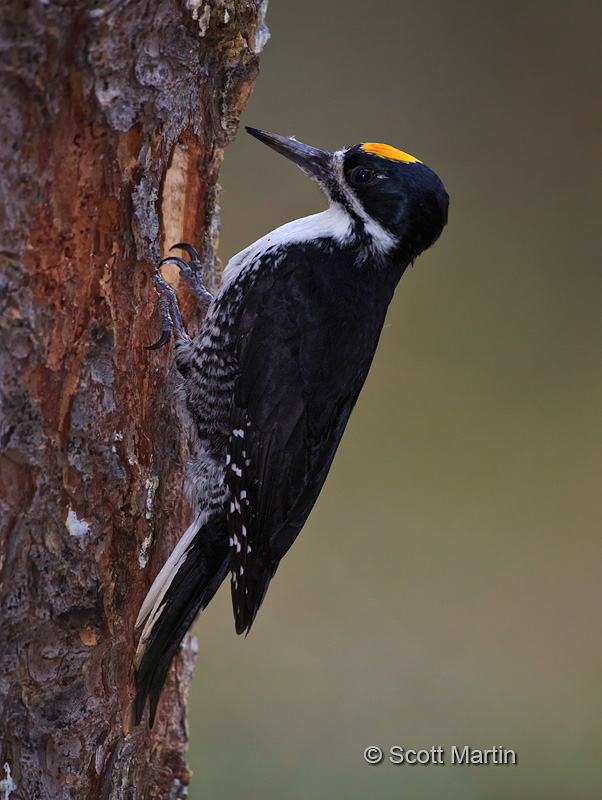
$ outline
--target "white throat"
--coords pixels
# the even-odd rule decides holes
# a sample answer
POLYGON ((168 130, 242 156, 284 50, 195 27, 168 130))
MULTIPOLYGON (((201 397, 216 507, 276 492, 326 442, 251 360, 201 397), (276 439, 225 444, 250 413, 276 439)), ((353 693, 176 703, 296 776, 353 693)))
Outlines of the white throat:
POLYGON ((251 264, 257 257, 266 251, 280 248, 284 246, 322 239, 332 239, 342 246, 351 239, 353 228, 353 219, 339 203, 332 203, 328 209, 322 212, 292 221, 281 226, 259 239, 251 245, 232 257, 223 272, 220 294, 234 281, 247 265, 251 264))

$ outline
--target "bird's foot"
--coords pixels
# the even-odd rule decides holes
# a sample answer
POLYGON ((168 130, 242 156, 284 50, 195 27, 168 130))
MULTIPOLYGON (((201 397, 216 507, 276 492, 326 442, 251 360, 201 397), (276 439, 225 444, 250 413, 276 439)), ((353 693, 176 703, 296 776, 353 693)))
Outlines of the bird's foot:
POLYGON ((153 277, 156 290, 159 296, 159 309, 161 321, 161 337, 155 344, 146 347, 147 350, 155 350, 160 348, 168 342, 172 331, 175 329, 176 336, 184 333, 184 329, 175 292, 162 278, 157 269, 153 277))
POLYGON ((201 309, 205 314, 213 299, 212 295, 208 292, 201 277, 202 267, 197 250, 191 245, 184 243, 175 244, 171 249, 181 249, 188 253, 190 259, 189 263, 177 256, 170 256, 160 261, 157 271, 153 277, 156 289, 159 295, 159 308, 161 319, 161 337, 156 343, 145 348, 149 350, 159 349, 167 343, 173 329, 177 335, 185 333, 175 292, 162 278, 159 271, 163 265, 173 263, 179 267, 180 273, 199 303, 201 309))
POLYGON ((170 250, 179 249, 184 250, 190 257, 189 263, 177 256, 170 256, 162 260, 159 265, 159 268, 165 264, 171 263, 175 264, 179 267, 181 275, 198 301, 203 312, 206 312, 214 297, 208 292, 202 279, 202 267, 197 250, 191 245, 184 243, 179 243, 170 248, 170 250))

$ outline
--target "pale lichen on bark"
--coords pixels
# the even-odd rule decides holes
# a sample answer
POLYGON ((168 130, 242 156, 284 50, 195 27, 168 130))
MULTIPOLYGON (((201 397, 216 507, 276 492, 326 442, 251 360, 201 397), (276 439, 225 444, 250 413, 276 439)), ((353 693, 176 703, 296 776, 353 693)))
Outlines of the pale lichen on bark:
MULTIPOLYGON (((189 512, 183 496, 184 447, 166 381, 167 349, 151 356, 143 349, 157 334, 156 299, 150 276, 164 244, 182 238, 200 246, 209 273, 213 272, 218 172, 226 145, 233 137, 257 73, 258 53, 265 42, 265 3, 258 0, 214 0, 202 3, 142 0, 70 3, 7 0, 0 11, 0 160, 0 642, 0 765, 5 765, 1 787, 14 799, 181 797, 187 783, 185 706, 195 647, 188 640, 173 670, 153 732, 131 726, 133 621, 153 575, 185 524, 189 512), (172 181, 168 163, 179 175, 172 181)), ((191 315, 192 303, 182 291, 184 314, 191 315)))

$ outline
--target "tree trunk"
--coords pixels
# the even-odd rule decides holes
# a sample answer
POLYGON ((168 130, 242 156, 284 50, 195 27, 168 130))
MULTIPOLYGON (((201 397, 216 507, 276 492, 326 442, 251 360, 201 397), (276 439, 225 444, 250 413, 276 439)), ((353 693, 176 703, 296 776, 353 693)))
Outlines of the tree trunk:
MULTIPOLYGON (((0 356, 0 799, 117 798, 176 798, 182 796, 190 774, 183 755, 187 744, 185 708, 194 659, 194 643, 188 639, 170 674, 153 731, 133 724, 134 620, 152 579, 190 519, 183 489, 186 442, 174 411, 168 376, 170 347, 151 353, 144 350, 160 333, 152 276, 163 233, 167 246, 183 240, 198 245, 211 283, 215 259, 217 179, 225 145, 232 139, 258 70, 258 53, 268 34, 263 24, 266 0, 89 0, 4 0, 0 14, 2 64, 0 138, 0 313, 2 318, 0 356)), ((185 286, 177 286, 185 318, 194 306, 185 286)))

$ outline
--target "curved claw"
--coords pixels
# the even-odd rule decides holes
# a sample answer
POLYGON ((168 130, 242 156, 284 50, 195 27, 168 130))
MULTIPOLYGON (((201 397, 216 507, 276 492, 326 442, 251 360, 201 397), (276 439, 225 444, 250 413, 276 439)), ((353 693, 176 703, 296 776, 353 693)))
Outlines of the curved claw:
POLYGON ((149 351, 156 350, 164 346, 169 341, 171 333, 171 329, 163 331, 159 340, 154 344, 149 346, 145 346, 145 349, 149 351))
POLYGON ((170 256, 163 259, 159 262, 158 268, 162 267, 163 265, 171 263, 175 264, 182 270, 189 269, 189 264, 183 259, 179 257, 175 256, 170 256))
POLYGON ((200 257, 196 248, 189 244, 185 243, 179 243, 172 246, 169 250, 179 249, 184 250, 191 257, 191 261, 200 262, 200 257))
POLYGON ((172 246, 169 250, 180 249, 187 253, 190 259, 189 263, 179 256, 169 256, 161 260, 159 264, 159 269, 166 264, 174 264, 178 266, 181 276, 197 299, 202 310, 206 312, 213 299, 212 295, 208 292, 202 278, 202 267, 198 251, 192 245, 185 243, 179 243, 172 246))

